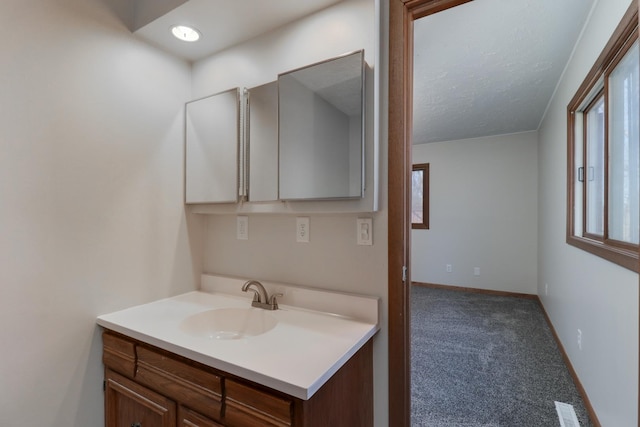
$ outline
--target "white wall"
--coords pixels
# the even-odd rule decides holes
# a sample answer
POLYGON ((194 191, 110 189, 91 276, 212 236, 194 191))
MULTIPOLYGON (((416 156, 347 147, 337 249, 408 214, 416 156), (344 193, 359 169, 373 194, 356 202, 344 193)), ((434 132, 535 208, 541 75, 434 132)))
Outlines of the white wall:
POLYGON ((629 5, 631 0, 598 0, 590 20, 558 87, 539 131, 539 269, 538 292, 560 338, 603 426, 638 426, 638 275, 565 243, 566 199, 566 107, 608 40, 629 5), (577 348, 577 328, 582 330, 582 351, 577 348), (549 288, 549 294, 545 295, 545 283, 549 288))
POLYGON ((413 163, 429 163, 430 229, 412 229, 412 248, 411 273, 413 281, 530 294, 537 294, 537 132, 523 133, 435 143, 413 145, 413 163), (446 264, 452 264, 452 273, 446 273, 446 264), (480 276, 474 276, 474 267, 480 267, 480 276))
POLYGON ((126 14, 129 1, 75 0, 3 0, 0 4, 0 214, 0 426, 103 426, 101 339, 94 320, 98 314, 194 289, 201 269, 198 220, 185 215, 183 204, 183 104, 190 96, 190 65, 162 54, 135 39, 110 7, 126 14))
MULTIPOLYGON (((235 234, 235 215, 209 215, 205 251, 205 272, 233 275, 380 296, 383 329, 374 339, 375 398, 375 426, 386 426, 388 421, 388 368, 386 319, 387 295, 387 209, 383 205, 378 213, 363 215, 373 217, 373 246, 356 246, 356 214, 326 215, 310 215, 310 243, 302 244, 295 241, 295 217, 290 215, 249 215, 249 241, 237 240, 235 234)), ((386 34, 387 11, 382 11, 384 28, 378 35, 375 24, 377 18, 373 0, 349 0, 310 16, 300 21, 196 63, 193 69, 193 94, 195 98, 236 86, 251 87, 277 79, 277 73, 293 69, 348 52, 365 48, 365 58, 370 65, 374 65, 376 38, 386 34)), ((386 128, 381 130, 381 176, 386 177, 386 128)), ((379 113, 386 124, 386 108, 379 113)), ((381 81, 386 83, 387 75, 380 75, 381 81)), ((381 188, 387 188, 384 179, 380 184, 381 188)))

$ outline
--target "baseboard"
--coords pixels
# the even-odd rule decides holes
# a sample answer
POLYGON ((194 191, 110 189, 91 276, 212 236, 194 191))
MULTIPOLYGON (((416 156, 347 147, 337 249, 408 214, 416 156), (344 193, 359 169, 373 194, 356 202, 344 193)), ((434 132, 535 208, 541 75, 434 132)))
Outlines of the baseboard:
POLYGON ((499 296, 504 296, 528 299, 539 301, 538 296, 534 294, 530 294, 513 292, 493 290, 481 289, 477 288, 463 287, 452 285, 435 284, 431 283, 416 282, 412 282, 413 287, 414 286, 426 287, 430 288, 443 289, 455 291, 475 293, 492 295, 499 296))
POLYGON ((581 396, 591 421, 594 427, 602 427, 585 390, 563 346, 547 312, 544 306, 539 298, 537 298, 548 325, 551 331, 565 363, 573 379, 577 389, 581 396))
POLYGON ((546 321, 551 331, 553 336, 576 387, 582 398, 591 421, 594 427, 602 427, 585 390, 581 383, 573 366, 559 338, 547 312, 538 295, 500 291, 447 285, 428 283, 416 282, 412 282, 412 285, 416 286, 464 292, 501 296, 505 296, 535 300, 540 305, 546 321))

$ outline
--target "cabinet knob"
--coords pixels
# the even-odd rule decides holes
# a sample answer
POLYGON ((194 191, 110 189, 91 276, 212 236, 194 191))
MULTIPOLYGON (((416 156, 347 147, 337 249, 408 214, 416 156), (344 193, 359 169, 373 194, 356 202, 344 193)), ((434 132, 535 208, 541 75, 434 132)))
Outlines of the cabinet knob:
POLYGON ((131 427, 142 427, 142 424, 139 422, 135 422, 131 424, 131 427))

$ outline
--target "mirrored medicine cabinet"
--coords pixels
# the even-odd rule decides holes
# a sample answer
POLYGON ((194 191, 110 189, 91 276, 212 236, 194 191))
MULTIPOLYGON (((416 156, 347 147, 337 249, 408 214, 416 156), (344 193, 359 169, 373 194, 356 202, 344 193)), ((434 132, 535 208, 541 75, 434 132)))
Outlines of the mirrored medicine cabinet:
POLYGON ((246 90, 246 131, 245 147, 246 157, 247 185, 246 192, 247 200, 251 202, 265 202, 278 200, 278 88, 276 81, 246 90))
POLYGON ((240 113, 240 88, 233 89, 187 103, 185 110, 186 127, 185 160, 185 202, 189 204, 212 203, 236 203, 239 197, 240 113))
POLYGON ((280 74, 276 81, 241 91, 237 88, 187 103, 186 108, 186 146, 185 199, 187 204, 234 204, 241 201, 258 202, 353 199, 362 198, 364 190, 364 78, 365 71, 364 50, 280 74))
POLYGON ((279 197, 283 200, 362 198, 364 190, 364 77, 365 73, 364 50, 356 52, 281 74, 278 78, 279 132, 279 197))

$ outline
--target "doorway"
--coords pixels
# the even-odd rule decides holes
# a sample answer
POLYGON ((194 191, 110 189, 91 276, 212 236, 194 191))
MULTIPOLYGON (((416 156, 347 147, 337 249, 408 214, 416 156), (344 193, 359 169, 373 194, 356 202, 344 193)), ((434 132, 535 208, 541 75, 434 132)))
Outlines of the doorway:
POLYGON ((410 222, 410 180, 412 159, 411 152, 412 106, 413 40, 413 20, 466 3, 471 0, 391 0, 389 4, 390 9, 389 64, 390 83, 389 90, 389 290, 389 413, 390 425, 399 426, 410 426, 410 374, 409 285, 411 281, 410 254, 411 233, 410 222))
POLYGON ((472 0, 391 0, 389 4, 389 88, 388 165, 389 192, 388 197, 388 229, 389 237, 388 248, 389 354, 389 425, 400 427, 410 427, 410 417, 411 385, 410 378, 410 313, 409 309, 411 276, 410 260, 411 226, 410 218, 412 157, 411 153, 413 57, 413 21, 422 17, 466 3, 472 0))

